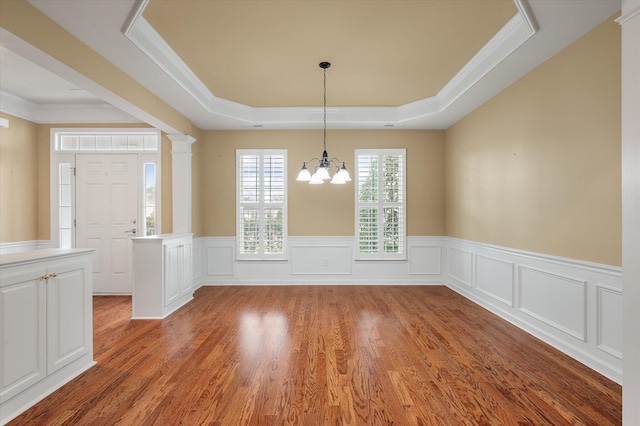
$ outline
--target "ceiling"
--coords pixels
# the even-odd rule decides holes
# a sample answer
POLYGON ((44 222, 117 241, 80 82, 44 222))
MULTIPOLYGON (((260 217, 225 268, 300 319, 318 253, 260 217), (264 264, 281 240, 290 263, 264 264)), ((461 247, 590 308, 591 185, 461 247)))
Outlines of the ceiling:
MULTIPOLYGON (((29 0, 29 2, 203 129, 284 128, 318 128, 322 121, 322 72, 317 63, 327 60, 333 64, 327 71, 327 98, 329 128, 446 128, 620 9, 619 1, 606 0, 297 0, 282 1, 262 0, 210 1, 192 0, 29 0)), ((59 78, 43 53, 34 52, 22 43, 7 43, 11 35, 4 31, 0 43, 0 84, 3 112, 9 99, 20 98, 42 108, 73 104, 97 106, 104 98, 122 112, 120 120, 145 120, 128 103, 103 95, 104 91, 69 73, 59 78)))
POLYGON ((143 14, 145 18, 215 96, 255 107, 317 106, 322 104, 322 71, 317 65, 325 59, 333 64, 328 71, 329 106, 398 106, 436 95, 444 86, 518 11, 511 0, 465 1, 213 1, 189 2, 189 8, 179 1, 151 0, 143 14))

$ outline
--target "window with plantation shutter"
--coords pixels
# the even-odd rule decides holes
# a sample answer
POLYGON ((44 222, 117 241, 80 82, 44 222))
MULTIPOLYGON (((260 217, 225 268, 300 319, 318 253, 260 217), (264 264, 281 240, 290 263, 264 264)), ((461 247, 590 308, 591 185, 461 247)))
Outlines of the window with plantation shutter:
POLYGON ((237 160, 237 223, 236 242, 238 259, 284 259, 286 255, 287 225, 286 150, 237 150, 236 156, 237 160))
POLYGON ((406 255, 406 150, 402 149, 379 149, 377 150, 355 150, 356 166, 356 180, 355 184, 356 196, 356 259, 405 259, 406 255))

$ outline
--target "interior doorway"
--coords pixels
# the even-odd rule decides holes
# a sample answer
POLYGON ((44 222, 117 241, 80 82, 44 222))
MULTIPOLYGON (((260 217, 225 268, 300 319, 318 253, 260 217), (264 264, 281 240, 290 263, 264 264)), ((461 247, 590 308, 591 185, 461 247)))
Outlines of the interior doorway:
POLYGON ((135 236, 147 236, 161 233, 161 196, 160 175, 161 153, 160 134, 159 130, 144 128, 124 129, 52 129, 51 148, 51 203, 50 207, 52 247, 65 248, 94 248, 93 263, 93 284, 94 294, 102 295, 111 294, 129 295, 132 291, 132 247, 131 238, 135 236))

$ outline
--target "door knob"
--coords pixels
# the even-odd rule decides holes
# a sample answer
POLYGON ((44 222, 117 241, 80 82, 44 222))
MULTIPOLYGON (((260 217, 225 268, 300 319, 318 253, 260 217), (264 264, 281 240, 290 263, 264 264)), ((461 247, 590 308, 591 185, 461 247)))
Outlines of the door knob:
POLYGON ((133 228, 127 231, 124 232, 126 233, 131 233, 136 234, 137 231, 136 228, 133 228))

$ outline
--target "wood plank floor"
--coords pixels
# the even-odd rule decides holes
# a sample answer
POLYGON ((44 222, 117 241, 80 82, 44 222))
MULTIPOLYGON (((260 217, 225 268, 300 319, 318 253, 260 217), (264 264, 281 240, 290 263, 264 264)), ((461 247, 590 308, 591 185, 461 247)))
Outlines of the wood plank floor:
POLYGON ((128 297, 94 297, 95 359, 99 364, 15 419, 10 425, 359 425, 621 425, 621 387, 444 287, 358 286, 277 287, 204 287, 195 292, 195 300, 165 320, 130 321, 131 303, 128 297))

